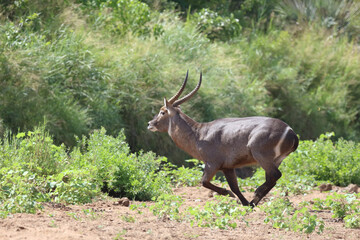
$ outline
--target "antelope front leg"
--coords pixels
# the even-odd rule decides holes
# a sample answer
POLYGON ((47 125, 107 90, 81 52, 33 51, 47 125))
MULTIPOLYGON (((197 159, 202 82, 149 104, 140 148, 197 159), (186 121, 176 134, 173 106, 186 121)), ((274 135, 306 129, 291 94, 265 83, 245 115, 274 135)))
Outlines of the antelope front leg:
POLYGON ((204 187, 216 192, 221 195, 228 195, 232 197, 235 197, 235 195, 230 191, 224 188, 221 188, 216 186, 211 183, 210 182, 216 173, 218 169, 210 167, 207 163, 205 166, 205 167, 203 176, 201 182, 203 187, 204 187))
POLYGON ((237 195, 243 206, 248 206, 250 205, 248 201, 242 194, 240 191, 238 184, 237 178, 236 176, 235 169, 224 169, 223 172, 230 187, 231 191, 235 193, 237 195))

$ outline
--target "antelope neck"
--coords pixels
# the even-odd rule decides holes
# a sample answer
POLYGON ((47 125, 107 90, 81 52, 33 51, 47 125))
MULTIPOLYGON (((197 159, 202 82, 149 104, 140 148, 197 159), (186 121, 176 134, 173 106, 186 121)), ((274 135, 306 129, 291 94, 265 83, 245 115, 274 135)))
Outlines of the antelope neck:
POLYGON ((198 137, 198 129, 200 124, 195 121, 182 112, 178 113, 170 119, 168 132, 170 136, 176 145, 183 150, 195 158, 200 158, 197 148, 196 144, 196 140, 198 137))

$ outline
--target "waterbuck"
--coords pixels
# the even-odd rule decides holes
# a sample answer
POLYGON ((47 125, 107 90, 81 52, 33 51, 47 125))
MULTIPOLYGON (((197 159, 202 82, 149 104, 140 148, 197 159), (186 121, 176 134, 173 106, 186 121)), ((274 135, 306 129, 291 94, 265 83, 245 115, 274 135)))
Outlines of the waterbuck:
POLYGON ((278 168, 282 161, 292 152, 296 150, 299 141, 297 136, 289 126, 281 120, 267 117, 224 118, 215 120, 207 123, 198 123, 189 117, 181 111, 180 105, 190 99, 197 92, 201 85, 202 79, 202 75, 200 72, 200 79, 195 89, 181 99, 178 99, 185 88, 188 77, 188 71, 180 89, 173 97, 168 100, 164 97, 164 106, 161 107, 160 111, 152 120, 148 122, 148 129, 152 131, 167 132, 177 146, 195 158, 205 163, 204 173, 201 182, 204 187, 212 190, 222 195, 229 195, 233 197, 234 192, 244 206, 256 206, 263 197, 275 186, 276 182, 282 175, 278 168), (265 170, 266 178, 265 183, 258 187, 255 192, 253 200, 249 203, 239 190, 235 169, 244 166, 253 164, 258 164, 265 170), (219 170, 223 172, 230 187, 231 191, 213 185, 210 181, 219 170))

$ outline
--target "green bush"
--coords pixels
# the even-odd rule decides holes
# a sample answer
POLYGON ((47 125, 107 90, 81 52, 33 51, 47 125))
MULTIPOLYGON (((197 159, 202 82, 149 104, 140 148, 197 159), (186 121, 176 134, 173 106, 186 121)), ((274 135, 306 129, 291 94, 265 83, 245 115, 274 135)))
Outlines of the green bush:
POLYGON ((66 149, 64 145, 58 146, 53 143, 53 140, 43 126, 26 133, 19 132, 15 137, 8 132, 6 136, 0 144, 0 184, 1 188, 0 195, 0 211, 2 216, 18 212, 24 212, 33 213, 37 210, 42 208, 41 202, 47 202, 51 201, 67 203, 83 203, 90 202, 93 197, 100 194, 100 188, 93 183, 89 182, 93 178, 84 170, 71 174, 68 169, 72 167, 73 161, 69 157, 66 149))
POLYGON ((322 134, 316 141, 306 140, 301 142, 298 149, 287 158, 281 166, 285 173, 301 176, 313 176, 316 180, 329 181, 340 186, 346 186, 351 183, 360 185, 360 168, 359 164, 360 156, 360 144, 342 139, 340 139, 334 143, 330 138, 334 133, 322 134))
POLYGON ((47 131, 45 131, 44 127, 40 127, 26 133, 19 133, 15 136, 12 136, 8 131, 8 136, 11 140, 5 138, 0 146, 0 154, 1 158, 0 167, 8 167, 13 166, 26 172, 45 177, 51 175, 57 174, 64 170, 69 161, 64 144, 59 146, 54 145, 53 140, 47 131))
POLYGON ((44 179, 39 177, 35 174, 25 170, 21 169, 16 169, 8 167, 2 167, 0 170, 0 213, 0 217, 5 217, 9 214, 20 212, 31 213, 35 213, 37 210, 42 209, 40 202, 46 201, 50 200, 45 192, 44 183, 44 179))
POLYGON ((202 9, 202 10, 192 15, 191 19, 198 27, 200 31, 206 35, 209 39, 214 40, 218 40, 227 41, 236 37, 240 35, 241 29, 239 22, 239 20, 235 18, 233 14, 231 14, 228 16, 221 16, 216 12, 209 9, 202 9))
POLYGON ((358 212, 354 212, 356 213, 353 213, 349 215, 347 215, 344 219, 345 223, 345 227, 350 228, 355 228, 359 229, 360 227, 360 213, 358 212))
POLYGON ((104 190, 108 192, 112 192, 117 196, 124 196, 138 200, 148 200, 159 195, 162 191, 169 191, 168 184, 165 180, 164 173, 158 171, 162 162, 167 162, 166 158, 157 158, 155 154, 151 152, 134 154, 130 153, 130 149, 126 141, 123 131, 115 138, 106 134, 104 127, 101 130, 93 132, 88 139, 83 139, 77 147, 73 151, 71 156, 74 158, 74 165, 82 169, 88 169, 93 181, 104 190))
POLYGON ((22 212, 33 213, 42 207, 41 203, 50 201, 71 204, 86 203, 91 202, 93 198, 102 194, 102 190, 109 192, 114 192, 118 195, 138 200, 149 200, 165 192, 169 192, 170 188, 164 171, 160 171, 160 163, 166 162, 166 158, 158 158, 155 154, 150 152, 146 153, 132 154, 122 131, 117 138, 106 135, 105 129, 95 131, 88 138, 78 139, 78 145, 69 151, 62 145, 57 147, 43 125, 32 132, 24 133, 20 132, 14 137, 9 132, 0 145, 0 215, 4 217, 11 213, 22 212))
POLYGON ((114 174, 114 178, 110 185, 111 189, 122 196, 126 196, 133 199, 140 200, 150 200, 154 197, 165 191, 169 191, 168 184, 165 180, 162 172, 157 172, 160 164, 165 159, 160 159, 156 160, 155 153, 141 153, 137 155, 130 155, 126 158, 121 160, 119 164, 117 165, 117 169, 114 174))
POLYGON ((89 182, 92 180, 86 176, 82 173, 80 173, 80 176, 75 176, 68 180, 64 179, 62 181, 54 182, 50 182, 51 188, 52 190, 49 194, 54 202, 60 202, 70 204, 88 203, 92 201, 94 197, 99 196, 99 189, 94 182, 89 182))
POLYGON ((151 11, 148 5, 140 1, 136 0, 120 0, 114 1, 108 0, 102 2, 99 7, 100 11, 98 18, 94 21, 97 27, 104 27, 110 32, 117 35, 123 36, 131 32, 135 35, 143 36, 151 34, 151 28, 149 24, 151 17, 151 11))

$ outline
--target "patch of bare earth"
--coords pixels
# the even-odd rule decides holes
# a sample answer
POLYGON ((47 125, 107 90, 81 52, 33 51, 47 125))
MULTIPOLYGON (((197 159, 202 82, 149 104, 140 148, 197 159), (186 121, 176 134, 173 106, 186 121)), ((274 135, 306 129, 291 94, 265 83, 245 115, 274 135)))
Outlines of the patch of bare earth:
MULTIPOLYGON (((147 208, 143 208, 140 213, 117 203, 118 199, 110 199, 80 206, 76 205, 64 206, 60 204, 45 204, 43 211, 36 214, 15 214, 5 219, 0 219, 0 239, 23 239, 34 240, 51 239, 55 240, 78 239, 208 239, 265 239, 360 239, 360 229, 346 229, 343 222, 333 220, 329 211, 315 213, 325 221, 325 228, 323 233, 319 235, 315 233, 310 234, 298 233, 273 228, 270 224, 264 223, 265 215, 259 208, 245 217, 249 225, 242 221, 238 221, 236 229, 227 230, 193 227, 187 221, 179 222, 164 219, 159 219, 147 208)), ((175 189, 174 193, 185 199, 184 206, 201 206, 211 199, 209 191, 201 187, 186 187, 175 189)), ((315 190, 305 195, 295 196, 289 196, 290 201, 296 205, 303 201, 309 201, 316 198, 324 199, 329 193, 315 190)), ((250 200, 253 194, 246 191, 245 196, 250 200)), ((137 201, 130 204, 139 204, 137 201)), ((147 206, 153 204, 149 202, 147 206)))

